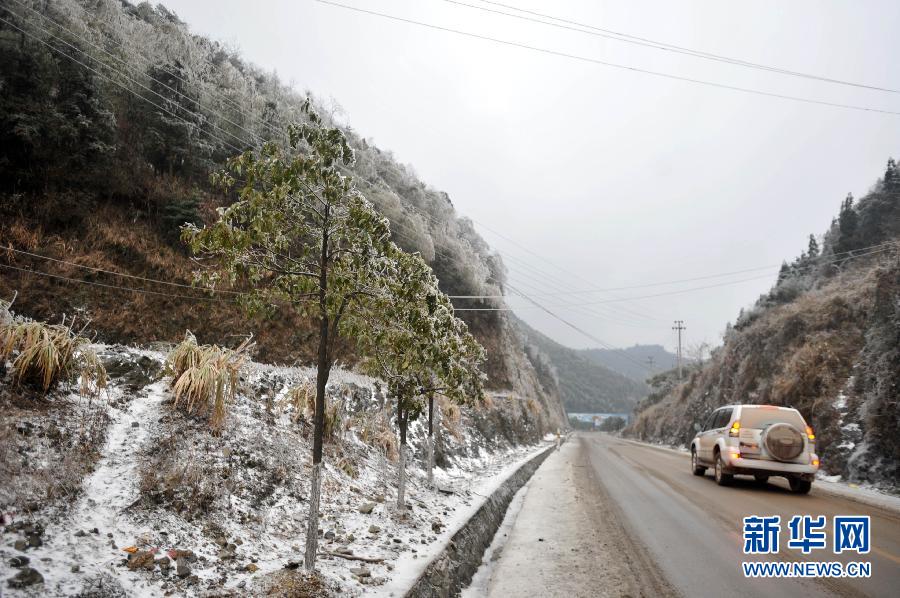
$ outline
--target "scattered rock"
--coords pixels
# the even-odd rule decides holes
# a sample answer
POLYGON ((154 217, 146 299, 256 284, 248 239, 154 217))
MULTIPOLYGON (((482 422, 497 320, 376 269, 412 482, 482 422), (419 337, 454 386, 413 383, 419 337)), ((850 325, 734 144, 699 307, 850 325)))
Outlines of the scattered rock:
POLYGON ((168 556, 173 560, 185 559, 188 562, 195 562, 197 558, 193 551, 189 550, 175 549, 167 551, 168 556))
POLYGON ((443 526, 442 522, 438 520, 434 520, 431 524, 431 527, 434 532, 439 533, 441 530, 443 526))
POLYGON ((138 421, 134 421, 131 423, 131 427, 134 428, 135 428, 139 427, 139 423, 138 421))
POLYGON ((191 570, 187 560, 184 558, 179 558, 176 562, 176 575, 181 578, 184 578, 191 575, 191 570))
POLYGON ((43 543, 41 538, 38 533, 30 533, 27 538, 29 547, 36 548, 42 546, 43 543))
POLYGON ((381 532, 381 528, 378 526, 373 524, 369 526, 368 532, 371 534, 376 534, 381 532))
POLYGON ((154 554, 149 551, 137 551, 129 556, 127 563, 127 567, 131 570, 143 569, 152 570, 155 566, 154 554))
POLYGON ((300 563, 296 561, 288 561, 284 566, 285 569, 294 570, 298 569, 300 565, 300 563))
POLYGON ((29 543, 25 540, 21 539, 15 541, 14 546, 15 549, 21 552, 24 552, 27 548, 29 543))
POLYGON ((73 573, 79 573, 80 571, 80 566, 76 564, 71 566, 70 571, 73 573))
POLYGON ((370 577, 371 573, 369 569, 364 567, 354 567, 350 569, 351 573, 356 576, 362 578, 370 577))
POLYGON ((384 503, 386 499, 385 496, 386 495, 380 494, 375 497, 375 501, 379 503, 384 503))
POLYGON ((88 533, 83 530, 79 530, 74 533, 75 538, 76 537, 83 537, 87 535, 87 534, 88 533))
POLYGON ((245 566, 245 570, 250 573, 255 573, 259 569, 258 565, 257 565, 253 563, 250 563, 245 566))
POLYGON ((368 502, 363 504, 359 507, 359 512, 363 514, 371 514, 376 506, 376 503, 372 502, 368 502))
POLYGON ((10 588, 19 589, 45 582, 43 576, 36 570, 30 567, 24 567, 13 577, 8 579, 8 584, 10 588))
POLYGON ((335 536, 335 533, 330 530, 326 532, 325 531, 324 538, 329 541, 334 540, 335 536))
POLYGON ((346 539, 348 543, 354 542, 356 538, 355 537, 353 533, 347 535, 346 539))
POLYGON ((27 566, 29 563, 29 558, 25 556, 15 556, 9 560, 9 565, 14 568, 19 568, 27 566))

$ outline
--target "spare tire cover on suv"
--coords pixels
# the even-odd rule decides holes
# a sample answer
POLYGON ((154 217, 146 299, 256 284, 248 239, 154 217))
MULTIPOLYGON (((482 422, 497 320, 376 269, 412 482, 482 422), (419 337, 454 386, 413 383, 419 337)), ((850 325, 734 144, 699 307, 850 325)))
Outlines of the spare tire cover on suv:
POLYGON ((791 425, 786 423, 777 423, 770 426, 764 431, 762 441, 769 454, 774 458, 781 461, 788 461, 796 458, 804 451, 804 440, 803 435, 798 429, 791 425))

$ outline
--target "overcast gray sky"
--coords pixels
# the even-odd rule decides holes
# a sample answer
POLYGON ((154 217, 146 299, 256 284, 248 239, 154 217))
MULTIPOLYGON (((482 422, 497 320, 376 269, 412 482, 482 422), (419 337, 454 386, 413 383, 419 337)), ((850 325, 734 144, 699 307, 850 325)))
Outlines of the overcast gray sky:
MULTIPOLYGON (((416 170, 425 182, 449 193, 460 214, 473 218, 486 240, 507 257, 513 283, 571 322, 613 346, 655 342, 673 348, 672 319, 685 320, 687 343, 718 342, 725 324, 773 283, 778 264, 801 253, 809 233, 822 234, 848 191, 859 197, 881 175, 888 155, 900 156, 900 116, 821 106, 708 87, 545 54, 389 20, 307 0, 221 1, 164 0, 194 30, 239 48, 244 57, 321 98, 332 98, 343 108, 345 121, 416 170), (540 295, 551 293, 648 284, 768 266, 773 270, 606 294, 540 295), (578 307, 562 305, 635 297, 732 282, 726 285, 673 295, 578 307)), ((900 1, 759 0, 754 2, 639 0, 505 0, 506 4, 641 37, 772 66, 880 87, 900 89, 900 1)), ((442 26, 594 59, 774 93, 900 111, 900 94, 843 86, 724 64, 514 19, 439 0, 335 0, 342 3, 442 26)), ((573 347, 597 346, 593 341, 518 299, 509 301, 526 320, 555 339, 573 347)))

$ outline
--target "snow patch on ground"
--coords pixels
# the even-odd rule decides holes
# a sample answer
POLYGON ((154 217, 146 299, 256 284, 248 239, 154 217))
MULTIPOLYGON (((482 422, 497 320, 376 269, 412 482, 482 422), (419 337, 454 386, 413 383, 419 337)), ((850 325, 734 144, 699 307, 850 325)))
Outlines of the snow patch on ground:
MULTIPOLYGON (((47 527, 42 546, 28 550, 27 556, 42 573, 45 580, 43 591, 51 590, 58 595, 75 595, 81 590, 85 576, 110 576, 116 579, 129 596, 154 596, 158 593, 137 574, 118 565, 126 554, 121 549, 142 532, 126 511, 138 499, 137 476, 139 451, 150 438, 153 425, 158 417, 159 406, 168 391, 162 381, 146 387, 146 393, 127 402, 118 388, 111 391, 110 423, 106 442, 94 471, 84 481, 82 494, 67 517, 47 527)), ((10 556, 0 549, 5 562, 10 556)), ((4 570, 2 577, 8 576, 4 570)))

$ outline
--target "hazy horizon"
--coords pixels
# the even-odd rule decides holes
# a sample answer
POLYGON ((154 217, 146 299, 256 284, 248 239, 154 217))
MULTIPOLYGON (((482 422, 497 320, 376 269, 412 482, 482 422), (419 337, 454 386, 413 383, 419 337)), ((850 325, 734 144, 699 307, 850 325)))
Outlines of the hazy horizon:
MULTIPOLYGON (((859 197, 882 175, 887 157, 896 155, 900 117, 803 103, 702 86, 568 59, 388 20, 314 2, 272 2, 266 11, 236 0, 220 1, 213 13, 203 1, 165 0, 194 31, 236 46, 246 59, 322 99, 335 98, 343 121, 414 169, 426 183, 449 194, 460 215, 472 218, 484 238, 504 256, 512 283, 563 318, 611 345, 658 344, 673 349, 672 320, 685 320, 685 343, 720 343, 720 331, 774 282, 779 264, 800 254, 810 233, 822 235, 848 191, 859 197), (772 271, 756 271, 674 285, 629 289, 606 294, 581 292, 593 288, 628 287, 770 266, 772 271), (713 287, 685 293, 590 306, 566 306, 694 288, 713 287)), ((686 4, 644 0, 636 2, 515 2, 516 6, 663 42, 817 75, 888 88, 900 88, 895 37, 900 5, 886 1, 866 3, 762 2, 742 6, 700 0, 686 4)), ((768 92, 898 111, 897 94, 837 85, 713 62, 518 20, 439 0, 346 1, 349 5, 570 54, 768 92)), ((553 339, 578 349, 599 344, 520 299, 509 299, 517 314, 553 339)))

